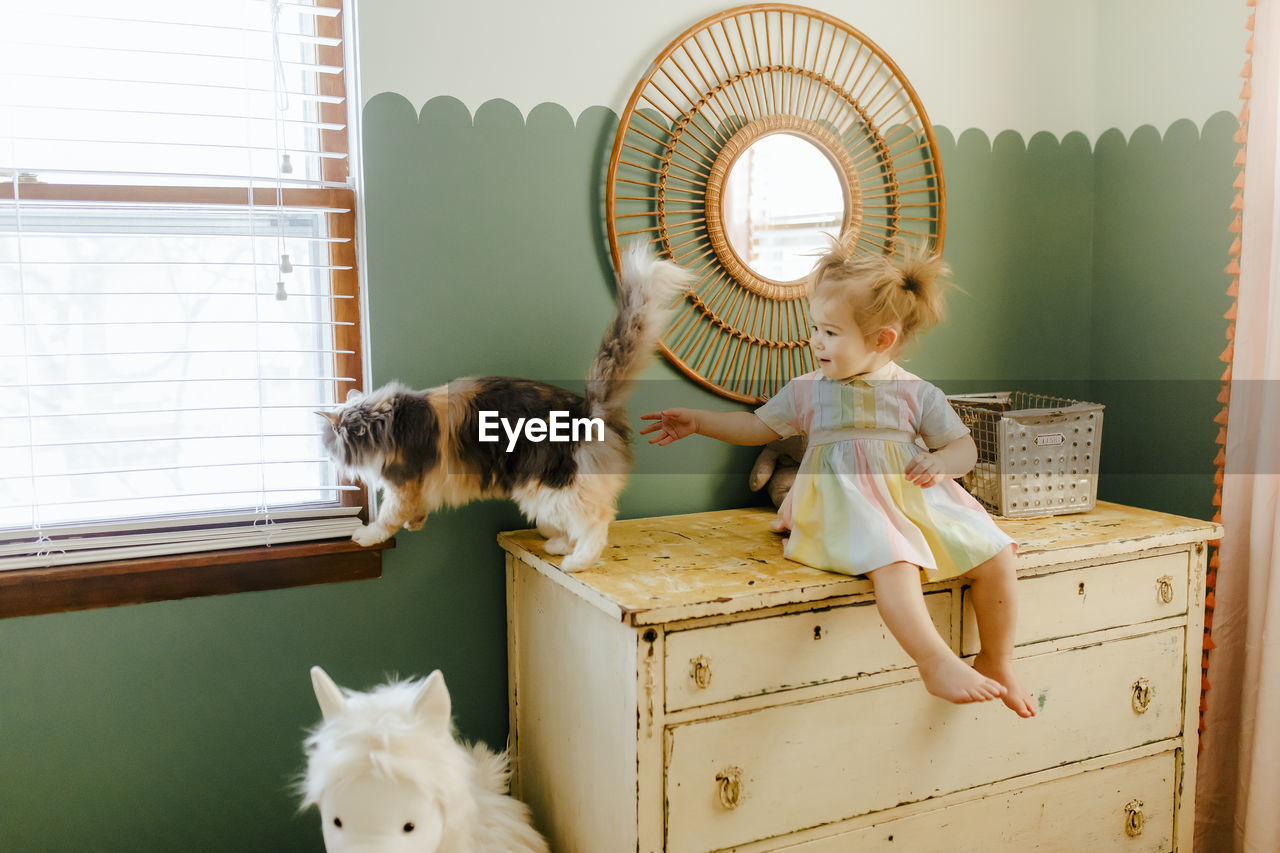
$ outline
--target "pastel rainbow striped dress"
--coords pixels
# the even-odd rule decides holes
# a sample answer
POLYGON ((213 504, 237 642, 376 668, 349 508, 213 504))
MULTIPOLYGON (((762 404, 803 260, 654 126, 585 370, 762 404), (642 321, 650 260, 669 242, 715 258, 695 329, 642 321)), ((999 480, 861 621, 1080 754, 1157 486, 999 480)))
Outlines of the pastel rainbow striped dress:
POLYGON ((1014 541, 998 528, 986 510, 954 480, 947 479, 927 489, 908 482, 903 473, 908 462, 925 448, 937 449, 969 432, 939 389, 891 362, 876 370, 845 381, 830 380, 818 371, 793 379, 755 413, 782 437, 805 432, 809 443, 791 491, 778 513, 791 532, 783 551, 787 558, 821 569, 857 576, 900 560, 919 566, 924 581, 949 579, 964 574, 1014 541))

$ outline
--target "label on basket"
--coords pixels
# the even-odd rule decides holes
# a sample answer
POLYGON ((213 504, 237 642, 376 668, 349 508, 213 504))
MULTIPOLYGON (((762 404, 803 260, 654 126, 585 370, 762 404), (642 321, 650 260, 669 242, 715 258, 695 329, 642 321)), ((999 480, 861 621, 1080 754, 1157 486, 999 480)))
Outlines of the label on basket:
POLYGON ((1060 433, 1048 433, 1035 436, 1034 443, 1038 446, 1050 446, 1063 444, 1065 441, 1065 435, 1060 433))

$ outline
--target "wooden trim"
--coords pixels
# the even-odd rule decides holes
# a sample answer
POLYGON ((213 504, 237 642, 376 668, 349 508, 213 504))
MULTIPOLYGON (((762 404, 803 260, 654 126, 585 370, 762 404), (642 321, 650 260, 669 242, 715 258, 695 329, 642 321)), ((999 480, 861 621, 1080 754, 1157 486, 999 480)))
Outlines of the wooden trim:
MULTIPOLYGON (((345 43, 334 46, 321 46, 317 48, 316 60, 319 64, 343 68, 343 72, 335 74, 317 75, 317 84, 320 95, 343 97, 342 103, 322 103, 319 107, 319 118, 321 122, 340 126, 340 129, 319 131, 320 150, 325 153, 336 153, 344 155, 343 159, 326 158, 322 162, 322 174, 325 182, 346 183, 349 178, 349 163, 345 156, 349 154, 348 127, 349 96, 346 85, 345 64, 345 43)), ((343 17, 345 13, 344 0, 317 0, 316 6, 337 9, 339 14, 331 18, 321 17, 316 19, 317 36, 345 40, 343 17)))
MULTIPOLYGON (((18 184, 18 198, 24 201, 71 201, 247 206, 249 202, 248 187, 202 187, 87 184, 55 184, 34 182, 18 184)), ((258 186, 253 189, 253 205, 265 208, 275 208, 278 201, 287 207, 312 207, 350 210, 355 202, 353 191, 347 188, 315 188, 299 187, 285 188, 278 193, 275 187, 258 186)), ((14 199, 14 182, 0 182, 0 201, 14 199)))
MULTIPOLYGON (((355 237, 357 221, 353 200, 345 213, 329 214, 326 218, 330 236, 347 238, 345 243, 330 243, 330 265, 349 268, 331 270, 331 293, 351 298, 333 299, 334 320, 351 324, 334 327, 334 349, 351 353, 335 355, 334 376, 353 377, 355 381, 337 382, 335 389, 335 401, 344 401, 351 390, 363 390, 363 354, 359 278, 355 237)), ((325 130, 320 133, 320 148, 323 152, 344 154, 343 159, 327 158, 322 161, 322 178, 329 183, 346 183, 350 180, 349 111, 354 107, 349 102, 345 71, 341 74, 321 75, 317 78, 320 94, 344 97, 343 103, 319 105, 319 118, 323 122, 341 126, 340 130, 325 130)), ((338 16, 317 19, 317 36, 345 40, 343 16, 346 12, 344 0, 317 0, 317 6, 339 9, 338 16)), ((345 68, 345 43, 334 46, 322 46, 317 49, 317 61, 321 64, 345 68)), ((363 507, 361 518, 367 521, 370 505, 367 488, 358 481, 351 481, 360 491, 342 493, 343 505, 363 507)))
POLYGON ((0 618, 37 615, 241 592, 257 591, 381 577, 381 550, 394 547, 394 539, 368 549, 347 540, 331 541, 245 548, 152 558, 0 572, 0 618))

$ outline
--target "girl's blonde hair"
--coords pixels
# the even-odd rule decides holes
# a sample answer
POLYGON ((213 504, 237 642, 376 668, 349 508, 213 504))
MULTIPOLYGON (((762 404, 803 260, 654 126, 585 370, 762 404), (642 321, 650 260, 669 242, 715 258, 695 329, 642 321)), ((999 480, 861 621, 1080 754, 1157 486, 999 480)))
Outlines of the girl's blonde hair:
POLYGON ((896 328, 901 332, 895 350, 941 321, 944 315, 944 289, 949 283, 950 268, 938 255, 919 248, 910 248, 899 258, 878 254, 855 253, 852 239, 832 239, 831 249, 819 259, 810 275, 807 289, 809 298, 835 301, 850 310, 864 338, 871 340, 884 328, 896 328))

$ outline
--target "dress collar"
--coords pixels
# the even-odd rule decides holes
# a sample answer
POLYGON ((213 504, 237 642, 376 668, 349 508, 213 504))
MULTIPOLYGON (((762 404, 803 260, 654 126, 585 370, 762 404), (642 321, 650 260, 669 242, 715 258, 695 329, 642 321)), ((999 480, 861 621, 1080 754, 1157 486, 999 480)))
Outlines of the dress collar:
POLYGON ((843 380, 841 384, 853 384, 861 381, 868 385, 893 380, 900 370, 894 361, 889 361, 877 369, 843 380))

